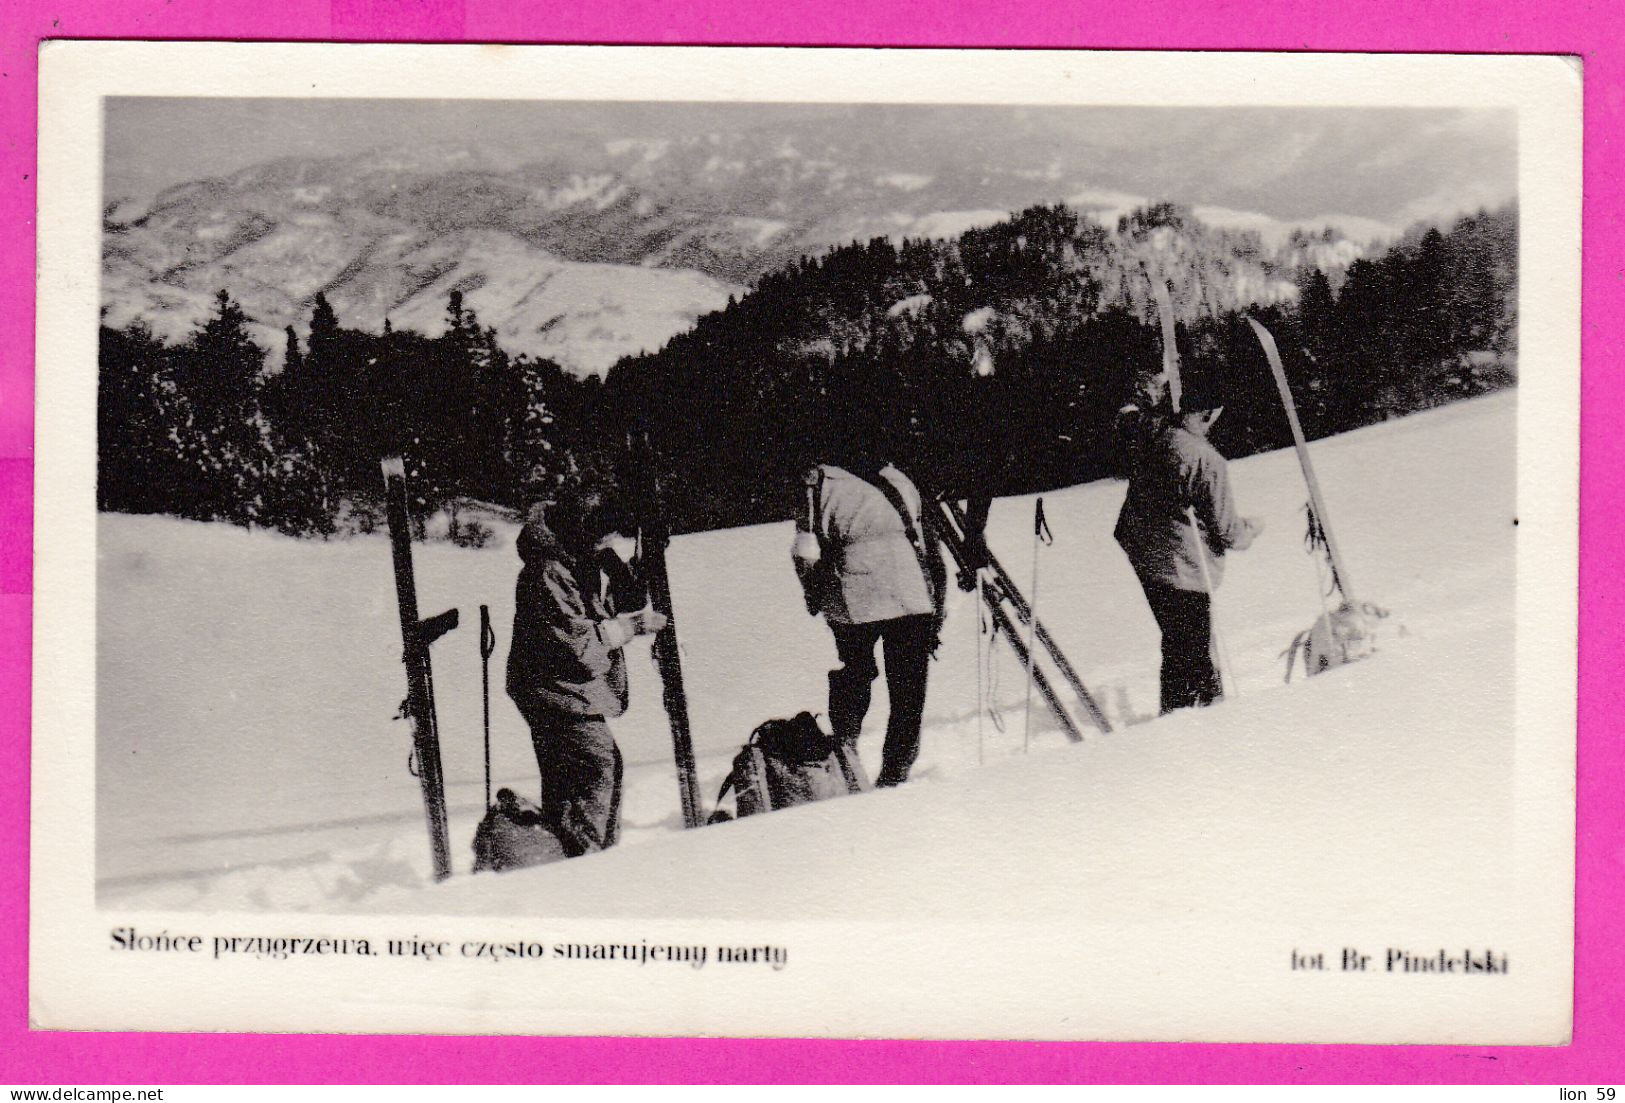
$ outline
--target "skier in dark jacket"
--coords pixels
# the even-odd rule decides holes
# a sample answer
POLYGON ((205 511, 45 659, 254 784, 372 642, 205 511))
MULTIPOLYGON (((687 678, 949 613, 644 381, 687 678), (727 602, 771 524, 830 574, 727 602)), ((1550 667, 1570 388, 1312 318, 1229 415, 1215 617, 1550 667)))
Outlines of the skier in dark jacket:
POLYGON ((624 540, 602 491, 579 489, 556 494, 553 501, 533 508, 517 542, 523 565, 517 581, 514 625, 507 668, 506 689, 529 725, 541 779, 541 809, 570 857, 603 849, 617 842, 623 763, 607 721, 623 714, 629 702, 624 648, 635 636, 658 631, 665 617, 650 609, 616 612, 617 579, 626 570, 615 549, 624 540))
POLYGON ((1216 588, 1222 578, 1224 553, 1247 548, 1262 530, 1262 521, 1237 515, 1225 459, 1206 438, 1223 410, 1222 398, 1211 372, 1186 370, 1181 413, 1141 414, 1135 417, 1127 495, 1114 534, 1134 568, 1162 634, 1161 711, 1211 704, 1223 695, 1214 653, 1209 582, 1216 588), (1191 511, 1199 527, 1192 529, 1191 511))
POLYGON ((890 707, 878 787, 903 784, 919 753, 929 658, 938 645, 944 599, 945 569, 920 491, 900 469, 881 458, 880 425, 870 411, 846 410, 831 455, 840 462, 820 464, 807 474, 808 500, 799 511, 793 559, 810 613, 823 614, 832 632, 841 666, 829 673, 829 717, 835 736, 855 746, 871 701, 872 684, 879 672, 875 659, 876 644, 882 645, 890 707))

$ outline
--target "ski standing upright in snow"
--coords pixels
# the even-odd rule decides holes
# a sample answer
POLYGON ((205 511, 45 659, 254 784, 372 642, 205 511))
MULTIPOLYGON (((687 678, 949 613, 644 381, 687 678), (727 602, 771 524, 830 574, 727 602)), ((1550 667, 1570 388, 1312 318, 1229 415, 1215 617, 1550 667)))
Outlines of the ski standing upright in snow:
MULTIPOLYGON (((1305 671, 1311 675, 1366 657, 1376 650, 1375 634, 1377 623, 1390 617, 1387 609, 1356 600, 1345 562, 1329 521, 1322 492, 1312 463, 1294 399, 1275 340, 1261 323, 1249 316, 1248 321, 1263 348, 1286 415, 1309 496, 1309 543, 1324 548, 1331 572, 1330 593, 1321 593, 1322 611, 1314 624, 1295 637, 1282 656, 1287 660, 1286 680, 1290 681, 1295 660, 1301 657, 1305 671), (1333 609, 1325 608, 1324 600, 1333 594, 1340 595, 1342 601, 1333 609)), ((1406 634, 1400 625, 1396 634, 1406 634)))
POLYGON ((654 610, 665 617, 664 626, 656 633, 651 650, 662 682, 662 700, 671 730, 684 825, 688 828, 700 827, 707 821, 702 807, 666 555, 671 533, 664 512, 656 457, 646 432, 634 434, 629 441, 637 490, 639 538, 638 560, 640 573, 654 610))
POLYGON ((1332 531, 1318 480, 1313 467, 1293 396, 1275 340, 1268 330, 1255 319, 1249 317, 1248 322, 1261 344, 1274 378, 1292 434, 1297 455, 1309 494, 1313 528, 1324 541, 1333 572, 1333 585, 1347 603, 1355 604, 1349 577, 1332 531))
POLYGON ((387 515, 404 648, 403 660, 407 670, 408 694, 401 711, 412 725, 413 750, 412 757, 423 794, 436 881, 451 875, 451 866, 446 805, 430 653, 432 643, 458 626, 459 613, 454 607, 428 619, 419 619, 411 547, 411 534, 404 461, 399 455, 381 461, 386 490, 387 515))
POLYGON ((1177 349, 1175 323, 1171 299, 1171 291, 1166 281, 1152 279, 1152 289, 1157 308, 1162 342, 1162 353, 1163 375, 1168 391, 1172 412, 1176 415, 1182 412, 1182 386, 1177 349))

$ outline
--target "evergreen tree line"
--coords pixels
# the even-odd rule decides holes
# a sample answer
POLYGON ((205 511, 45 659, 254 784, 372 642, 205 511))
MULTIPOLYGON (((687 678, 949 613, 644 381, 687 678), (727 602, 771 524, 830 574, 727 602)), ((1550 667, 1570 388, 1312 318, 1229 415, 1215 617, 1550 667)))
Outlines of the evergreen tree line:
POLYGON ((227 291, 221 290, 212 316, 183 345, 164 346, 139 322, 120 331, 102 327, 100 358, 98 505, 105 510, 168 514, 318 535, 374 528, 382 518, 381 456, 403 455, 419 521, 449 503, 472 499, 499 505, 518 505, 530 484, 569 458, 554 451, 557 423, 582 421, 571 413, 599 389, 595 381, 576 380, 552 361, 510 356, 455 290, 449 295, 446 331, 435 339, 385 326, 382 335, 344 328, 324 294, 316 295, 306 342, 288 326, 281 367, 266 371, 267 352, 250 337, 248 320, 227 291))
POLYGON ((1325 269, 1309 261, 1323 241, 1299 234, 1280 248, 1267 248, 1255 233, 1208 228, 1179 207, 1166 204, 1136 211, 1108 230, 1063 206, 1036 207, 957 239, 854 242, 764 277, 752 292, 674 338, 658 353, 619 362, 605 381, 613 410, 635 412, 659 445, 684 524, 710 527, 782 517, 791 509, 800 473, 854 422, 880 420, 892 456, 940 494, 1036 492, 1121 473, 1122 452, 1113 426, 1120 407, 1142 395, 1162 356, 1153 282, 1169 283, 1185 366, 1222 376, 1231 398, 1214 440, 1230 456, 1289 446, 1290 433, 1267 363, 1246 318, 1255 316, 1277 337, 1308 435, 1317 438, 1509 385, 1516 379, 1516 208, 1461 218, 1447 229, 1416 230, 1379 256, 1325 269))
POLYGON ((1516 208, 1474 214, 1447 228, 1414 232, 1377 258, 1322 266, 1305 234, 1271 250, 1254 233, 1210 229, 1174 205, 1156 205, 1103 228, 1063 206, 1037 207, 955 239, 856 242, 782 268, 654 353, 621 360, 604 380, 576 378, 551 361, 508 354, 453 291, 443 336, 345 329, 323 295, 316 296, 305 343, 289 327, 281 367, 272 370, 228 291, 187 343, 165 346, 140 325, 101 331, 98 496, 101 509, 166 513, 318 535, 371 527, 380 513, 379 456, 404 454, 420 518, 467 498, 515 508, 572 474, 625 472, 629 440, 651 440, 673 528, 685 531, 783 518, 793 506, 800 472, 854 425, 885 434, 891 454, 939 492, 1027 493, 1120 473, 1112 419, 1161 364, 1153 282, 1171 285, 1183 361, 1224 378, 1231 410, 1214 435, 1224 452, 1237 456, 1289 444, 1286 422, 1247 315, 1260 319, 1279 341, 1308 435, 1315 438, 1513 384, 1516 364, 1516 208))

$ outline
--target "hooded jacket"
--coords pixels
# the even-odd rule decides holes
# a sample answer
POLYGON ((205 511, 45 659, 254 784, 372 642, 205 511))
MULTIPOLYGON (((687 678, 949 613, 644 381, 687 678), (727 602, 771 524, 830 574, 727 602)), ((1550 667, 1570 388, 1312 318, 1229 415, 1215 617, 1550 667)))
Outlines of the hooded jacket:
POLYGON ((1129 478, 1127 493, 1114 533, 1142 582, 1190 591, 1205 591, 1198 540, 1205 534, 1208 565, 1214 587, 1222 580, 1224 551, 1246 549, 1255 534, 1236 512, 1225 459, 1206 439, 1178 425, 1163 425, 1155 429, 1137 452, 1129 478), (1192 508, 1203 532, 1193 530, 1186 509, 1192 508))
POLYGON ((617 717, 624 712, 629 701, 625 660, 620 647, 607 644, 602 627, 616 614, 607 577, 591 562, 582 564, 559 540, 542 516, 533 515, 521 531, 517 546, 523 565, 517 581, 514 623, 506 675, 506 690, 523 711, 540 708, 575 716, 617 717))

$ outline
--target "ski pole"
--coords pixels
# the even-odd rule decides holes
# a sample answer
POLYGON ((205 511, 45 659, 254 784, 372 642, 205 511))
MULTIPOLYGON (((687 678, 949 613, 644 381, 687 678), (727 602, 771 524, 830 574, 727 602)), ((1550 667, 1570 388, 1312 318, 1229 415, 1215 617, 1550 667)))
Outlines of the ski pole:
POLYGON ((482 665, 482 689, 483 711, 485 800, 486 807, 491 808, 491 767, 489 661, 494 653, 496 642, 488 606, 481 604, 480 609, 480 634, 479 647, 482 665))
POLYGON ((1032 563, 1032 597, 1029 605, 1030 615, 1028 619, 1026 679, 1024 706, 1024 753, 1030 749, 1031 735, 1031 703, 1033 684, 1033 668, 1035 653, 1035 637, 1039 605, 1039 546, 1052 544, 1053 540, 1043 508, 1043 500, 1040 496, 1035 503, 1032 563))
MULTIPOLYGON (((1035 620, 1034 630, 1038 642, 1044 649, 1049 659, 1097 727, 1104 733, 1112 730, 1111 724, 1062 651, 1057 645, 1041 621, 1035 620)), ((1015 586, 1013 581, 994 555, 988 551, 987 573, 997 585, 997 589, 1010 602, 1017 617, 1024 623, 1031 614, 1031 608, 1015 586)), ((955 525, 963 527, 963 515, 954 502, 944 502, 943 507, 948 519, 955 525)), ((1035 674, 1035 686, 1043 696, 1042 680, 1035 674)))
POLYGON ((975 615, 972 623, 975 634, 975 651, 977 680, 976 693, 976 706, 978 758, 978 766, 984 765, 984 737, 986 702, 985 679, 985 650, 983 642, 984 624, 980 585, 978 577, 976 591, 973 596, 975 615))
POLYGON ((1221 693, 1228 692, 1230 696, 1239 697, 1239 690, 1236 686, 1228 649, 1217 623, 1216 590, 1208 562, 1208 553, 1202 531, 1198 526, 1194 507, 1187 507, 1186 515, 1190 522, 1197 547, 1197 556, 1204 587, 1209 598, 1209 610, 1210 632, 1219 654, 1221 693))

